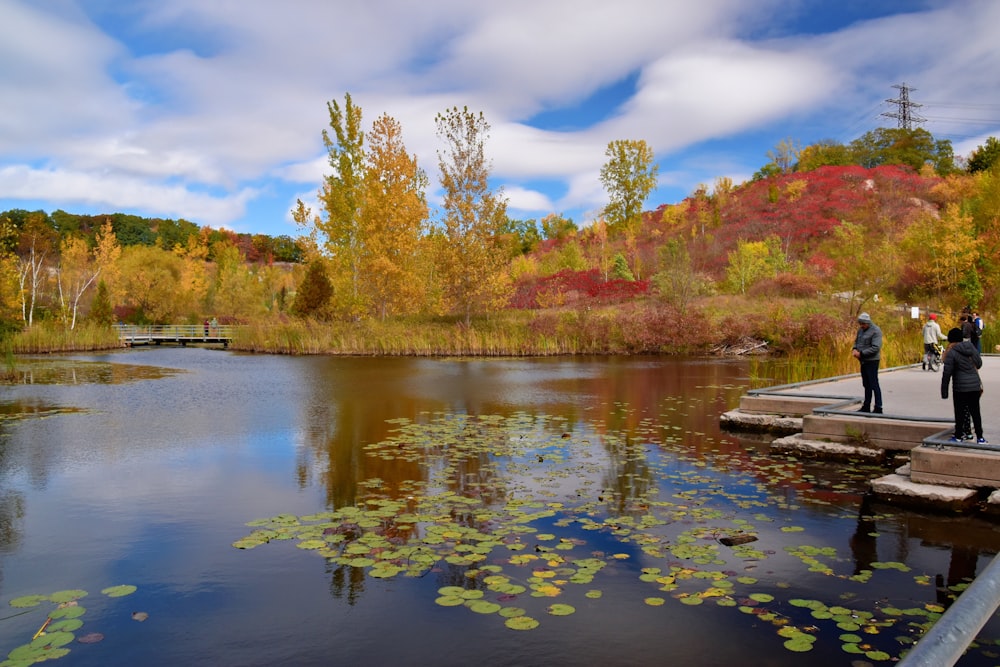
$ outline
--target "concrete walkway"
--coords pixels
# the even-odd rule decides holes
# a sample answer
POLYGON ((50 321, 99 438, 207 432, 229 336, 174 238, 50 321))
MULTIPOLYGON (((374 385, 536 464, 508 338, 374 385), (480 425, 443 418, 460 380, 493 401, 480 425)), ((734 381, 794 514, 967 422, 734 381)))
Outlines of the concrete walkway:
MULTIPOLYGON (((942 370, 935 372, 922 370, 920 365, 881 370, 879 376, 883 397, 883 410, 887 418, 925 419, 930 418, 952 420, 954 415, 950 387, 948 400, 941 399, 940 390, 942 370)), ((981 405, 985 437, 991 444, 1000 445, 1000 360, 1000 355, 984 355, 980 374, 984 387, 981 405)), ((836 378, 805 385, 795 385, 794 392, 799 394, 832 395, 857 398, 859 406, 864 393, 859 375, 836 378)), ((949 428, 951 424, 944 424, 941 429, 949 428)))

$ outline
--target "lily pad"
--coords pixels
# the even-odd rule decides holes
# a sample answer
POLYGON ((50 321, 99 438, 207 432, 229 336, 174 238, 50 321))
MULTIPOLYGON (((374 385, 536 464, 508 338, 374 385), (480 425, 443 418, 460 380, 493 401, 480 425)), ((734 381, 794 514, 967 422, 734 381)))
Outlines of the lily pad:
POLYGON ((576 608, 568 604, 561 604, 557 603, 549 606, 547 610, 550 615, 559 616, 566 616, 575 613, 576 608))
POLYGON ((28 595, 26 596, 22 596, 14 599, 9 602, 10 606, 17 608, 24 608, 33 607, 39 605, 41 602, 50 600, 49 596, 45 595, 28 595))
POLYGON ((106 588, 101 590, 101 593, 113 598, 122 597, 132 594, 138 589, 135 585, 119 585, 106 588))
POLYGON ((506 627, 515 630, 530 630, 538 627, 539 623, 536 619, 524 615, 506 619, 505 623, 506 627))
POLYGON ((92 632, 81 636, 77 638, 77 642, 86 644, 97 643, 104 639, 104 634, 97 632, 92 632))
POLYGON ((77 600, 87 596, 88 595, 87 591, 76 589, 72 590, 65 590, 54 593, 49 596, 50 600, 57 603, 65 603, 77 600))

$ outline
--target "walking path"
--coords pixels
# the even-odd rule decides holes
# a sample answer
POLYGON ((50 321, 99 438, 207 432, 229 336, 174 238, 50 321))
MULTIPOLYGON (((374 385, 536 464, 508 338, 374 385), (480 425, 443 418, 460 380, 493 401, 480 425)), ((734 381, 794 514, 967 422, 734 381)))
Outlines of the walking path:
MULTIPOLYGON (((924 371, 918 365, 882 370, 879 375, 879 381, 883 396, 884 417, 891 418, 924 419, 931 418, 952 420, 954 415, 950 386, 948 400, 941 399, 940 390, 942 371, 924 371)), ((1000 444, 1000 355, 984 355, 980 374, 984 387, 981 405, 985 437, 992 444, 1000 444)), ((860 376, 847 376, 805 385, 795 385, 795 394, 835 395, 862 399, 864 393, 860 376)))

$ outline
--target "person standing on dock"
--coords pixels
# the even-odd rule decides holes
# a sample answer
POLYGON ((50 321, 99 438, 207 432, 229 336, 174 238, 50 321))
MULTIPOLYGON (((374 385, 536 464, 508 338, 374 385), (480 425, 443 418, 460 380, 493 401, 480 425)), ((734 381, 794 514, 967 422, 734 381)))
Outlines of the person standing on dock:
POLYGON ((959 442, 966 439, 971 439, 967 424, 967 416, 971 416, 978 444, 986 444, 983 428, 980 405, 980 398, 984 388, 978 370, 982 365, 982 358, 972 342, 964 339, 962 329, 954 328, 948 332, 949 345, 944 354, 944 358, 941 391, 942 399, 947 399, 951 383, 955 422, 955 427, 951 442, 959 442))
POLYGON ((858 317, 859 328, 856 337, 855 343, 852 349, 852 354, 860 363, 860 370, 864 391, 864 402, 858 412, 873 413, 883 413, 882 396, 878 378, 878 371, 880 363, 880 353, 883 340, 882 331, 871 319, 870 315, 866 312, 861 312, 858 317), (874 397, 874 409, 872 409, 872 401, 874 397))

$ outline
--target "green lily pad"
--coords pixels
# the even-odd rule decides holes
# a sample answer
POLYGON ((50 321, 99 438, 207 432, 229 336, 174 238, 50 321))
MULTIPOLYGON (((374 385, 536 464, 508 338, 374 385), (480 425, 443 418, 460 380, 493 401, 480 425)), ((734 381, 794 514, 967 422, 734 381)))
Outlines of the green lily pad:
POLYGON ((88 595, 87 591, 75 589, 77 590, 65 590, 54 593, 49 596, 50 600, 56 603, 65 603, 80 599, 88 595))
POLYGON ((132 594, 137 590, 137 587, 133 585, 118 585, 110 587, 101 590, 101 593, 113 598, 122 597, 132 594))
POLYGON ((645 604, 652 606, 661 606, 665 603, 665 599, 660 597, 648 597, 644 599, 645 604))
POLYGON ((575 613, 576 608, 568 604, 561 604, 557 603, 549 606, 547 610, 550 615, 559 616, 566 616, 575 613))
POLYGON ((14 599, 9 602, 10 606, 17 608, 24 608, 33 607, 39 605, 41 602, 50 600, 49 596, 45 595, 28 595, 26 596, 22 596, 14 599))
POLYGON ((508 618, 505 622, 506 627, 515 630, 530 630, 538 627, 539 622, 535 619, 525 615, 517 616, 518 617, 508 618))
POLYGON ((499 612, 503 608, 499 604, 483 599, 467 601, 467 605, 471 611, 481 614, 491 614, 499 612))

